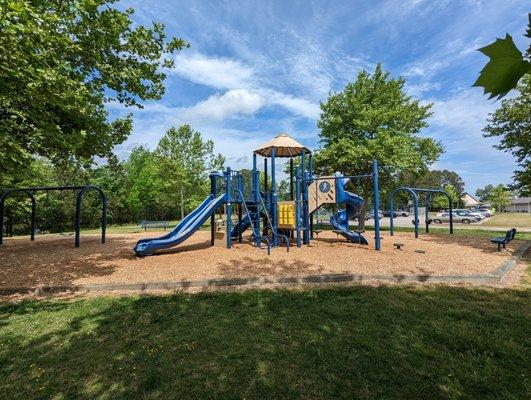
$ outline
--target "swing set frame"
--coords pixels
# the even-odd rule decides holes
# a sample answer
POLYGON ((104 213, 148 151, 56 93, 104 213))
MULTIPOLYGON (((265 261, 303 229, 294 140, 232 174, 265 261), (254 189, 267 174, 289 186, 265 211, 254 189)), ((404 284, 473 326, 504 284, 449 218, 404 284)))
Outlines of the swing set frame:
POLYGON ((8 188, 0 195, 0 245, 2 245, 4 240, 4 224, 5 200, 11 195, 17 193, 26 193, 31 200, 32 205, 30 229, 30 240, 35 241, 36 223, 36 200, 34 194, 39 191, 59 191, 70 190, 77 191, 76 201, 75 222, 75 247, 80 247, 81 208, 83 197, 87 191, 97 191, 99 195, 102 204, 101 233, 101 244, 105 243, 106 237, 107 211, 107 199, 103 191, 97 185, 85 185, 83 186, 49 186, 21 188, 8 188))

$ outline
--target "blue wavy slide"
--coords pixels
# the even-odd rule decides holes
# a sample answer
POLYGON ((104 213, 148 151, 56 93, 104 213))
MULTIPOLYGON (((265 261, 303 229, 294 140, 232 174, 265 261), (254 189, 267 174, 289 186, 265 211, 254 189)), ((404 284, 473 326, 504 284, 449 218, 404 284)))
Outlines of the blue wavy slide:
POLYGON ((349 241, 366 245, 368 245, 366 238, 357 232, 350 231, 347 227, 348 218, 349 219, 357 215, 364 203, 364 198, 345 190, 345 185, 348 183, 349 179, 339 179, 336 197, 338 203, 346 203, 346 208, 339 211, 330 218, 331 225, 343 236, 349 241))
POLYGON ((136 243, 134 250, 137 255, 142 256, 152 255, 158 250, 169 248, 178 245, 190 237, 194 232, 198 230, 209 217, 225 202, 226 198, 225 193, 217 197, 210 195, 193 211, 184 218, 172 231, 165 235, 157 238, 141 239, 136 243))

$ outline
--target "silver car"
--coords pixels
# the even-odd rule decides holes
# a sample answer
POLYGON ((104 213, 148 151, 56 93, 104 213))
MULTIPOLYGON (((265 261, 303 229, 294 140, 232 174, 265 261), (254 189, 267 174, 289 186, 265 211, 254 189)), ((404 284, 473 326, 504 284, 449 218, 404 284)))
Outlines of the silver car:
MULTIPOLYGON (((453 222, 457 223, 468 224, 479 221, 476 216, 470 215, 466 215, 463 213, 459 213, 455 211, 452 212, 453 222)), ((444 212, 442 213, 438 213, 433 219, 434 223, 442 224, 444 222, 449 222, 450 218, 450 212, 444 212)))
POLYGON ((456 209, 452 211, 458 212, 456 213, 461 216, 466 216, 471 215, 475 217, 479 220, 482 220, 486 218, 482 213, 476 211, 472 211, 467 209, 456 209))

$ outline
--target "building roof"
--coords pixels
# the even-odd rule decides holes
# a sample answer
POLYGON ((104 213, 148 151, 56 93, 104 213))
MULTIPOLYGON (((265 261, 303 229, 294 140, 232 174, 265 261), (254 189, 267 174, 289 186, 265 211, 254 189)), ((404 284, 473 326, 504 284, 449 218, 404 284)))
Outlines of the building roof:
POLYGON ((511 199, 511 204, 524 204, 531 203, 531 197, 523 197, 521 198, 517 198, 511 199))
POLYGON ((292 157, 302 155, 300 154, 304 153, 308 154, 312 152, 307 148, 288 135, 284 133, 279 133, 276 137, 262 145, 258 148, 254 150, 254 153, 261 155, 265 157, 271 157, 273 147, 275 150, 275 157, 292 157))
POLYGON ((461 199, 464 201, 467 197, 469 198, 474 202, 478 204, 480 204, 480 201, 475 198, 475 197, 471 195, 467 192, 465 192, 461 194, 461 199))

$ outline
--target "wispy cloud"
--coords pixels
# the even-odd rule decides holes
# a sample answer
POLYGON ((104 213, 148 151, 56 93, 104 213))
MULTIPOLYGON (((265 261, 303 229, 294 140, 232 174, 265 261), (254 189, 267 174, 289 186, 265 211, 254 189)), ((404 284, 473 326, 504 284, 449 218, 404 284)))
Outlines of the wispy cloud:
POLYGON ((176 74, 195 83, 205 85, 219 89, 236 89, 247 88, 256 84, 256 78, 252 68, 236 60, 225 57, 208 57, 199 53, 189 54, 183 53, 175 56, 175 68, 166 71, 171 74, 176 74))
MULTIPOLYGON (((486 60, 476 49, 509 32, 521 48, 529 6, 527 1, 469 0, 465 1, 393 0, 330 2, 315 0, 299 2, 249 0, 244 2, 223 2, 186 0, 157 2, 142 0, 120 0, 118 7, 135 7, 137 22, 145 24, 155 20, 165 23, 169 33, 189 41, 193 47, 177 55, 175 69, 168 71, 167 92, 161 102, 147 104, 144 110, 135 112, 134 133, 123 147, 124 155, 136 142, 154 147, 168 126, 189 123, 215 142, 217 150, 223 152, 234 167, 243 167, 253 147, 280 131, 287 131, 311 147, 317 146, 316 121, 319 115, 319 102, 325 100, 329 91, 339 91, 363 69, 372 70, 379 60, 394 76, 405 75, 407 93, 425 102, 434 102, 432 126, 422 133, 443 142, 447 149, 436 167, 454 169, 465 178, 467 189, 471 191, 489 180, 507 183, 516 165, 510 156, 492 148, 495 140, 481 137, 487 116, 500 104, 490 102, 476 89, 469 88, 486 60)), ((112 111, 120 114, 120 108, 110 104, 112 111)))

